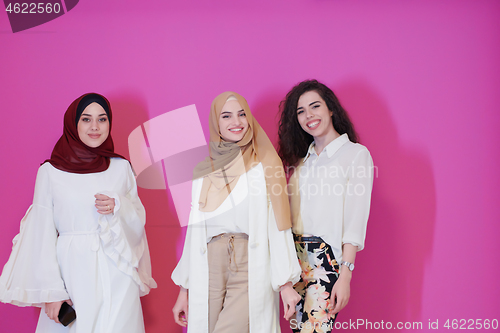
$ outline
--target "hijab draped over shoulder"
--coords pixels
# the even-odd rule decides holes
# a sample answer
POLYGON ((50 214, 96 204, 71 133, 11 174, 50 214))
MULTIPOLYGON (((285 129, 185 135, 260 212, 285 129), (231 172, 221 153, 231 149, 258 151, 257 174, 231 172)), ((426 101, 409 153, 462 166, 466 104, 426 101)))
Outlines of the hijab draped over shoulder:
POLYGON ((268 191, 274 211, 276 222, 279 230, 284 230, 291 227, 289 203, 286 189, 287 185, 282 163, 267 135, 253 116, 246 100, 238 94, 233 92, 224 92, 215 98, 212 104, 209 119, 210 136, 209 151, 209 157, 197 165, 194 171, 194 179, 203 178, 203 183, 199 203, 199 210, 207 212, 213 211, 221 205, 236 185, 240 176, 258 164, 262 162, 268 191), (235 143, 226 141, 222 138, 219 126, 219 121, 223 106, 231 96, 235 97, 245 112, 249 127, 241 141, 235 143))
POLYGON ((72 103, 68 108, 64 116, 64 123, 63 134, 56 144, 52 152, 51 157, 41 164, 48 162, 57 169, 68 172, 83 174, 101 172, 108 169, 110 162, 110 157, 126 158, 114 152, 114 145, 111 135, 112 113, 109 101, 104 96, 94 93, 89 93, 81 96, 72 103), (89 105, 95 102, 102 106, 108 116, 110 133, 107 138, 99 147, 93 148, 86 145, 80 140, 78 133, 77 124, 84 109, 89 105))

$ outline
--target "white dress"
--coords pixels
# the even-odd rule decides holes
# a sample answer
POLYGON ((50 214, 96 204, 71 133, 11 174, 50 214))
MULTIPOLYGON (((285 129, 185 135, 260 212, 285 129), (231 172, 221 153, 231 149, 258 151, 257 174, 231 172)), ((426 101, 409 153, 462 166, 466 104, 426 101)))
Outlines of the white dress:
POLYGON ((208 333, 208 323, 209 273, 207 254, 207 220, 211 218, 218 213, 222 213, 232 208, 233 204, 238 204, 246 200, 248 201, 248 282, 249 304, 249 323, 250 333, 280 333, 279 312, 279 287, 290 281, 294 284, 300 279, 301 269, 299 265, 292 236, 291 229, 280 231, 278 230, 272 205, 267 190, 263 167, 261 163, 241 176, 235 188, 221 206, 211 213, 202 212, 198 208, 203 179, 197 179, 193 181, 192 190, 192 204, 182 257, 172 274, 172 279, 174 283, 189 290, 188 296, 189 300, 188 333, 208 333))
POLYGON ((66 172, 56 169, 49 163, 43 164, 38 171, 33 202, 21 222, 20 233, 14 238, 12 253, 0 276, 0 301, 21 306, 42 306, 36 332, 106 333, 111 332, 144 332, 143 316, 139 297, 147 294, 156 284, 152 278, 149 253, 144 227, 145 221, 145 210, 137 194, 135 179, 128 161, 118 158, 112 158, 108 170, 99 173, 79 174, 66 172), (71 299, 78 318, 67 327, 50 320, 43 310, 43 303, 71 299), (94 195, 100 193, 115 198, 114 214, 102 215, 97 212, 94 195))

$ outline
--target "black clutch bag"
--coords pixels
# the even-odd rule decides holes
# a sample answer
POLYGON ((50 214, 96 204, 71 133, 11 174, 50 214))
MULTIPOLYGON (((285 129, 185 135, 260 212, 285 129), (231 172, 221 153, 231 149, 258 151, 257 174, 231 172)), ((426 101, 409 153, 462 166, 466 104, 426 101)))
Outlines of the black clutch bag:
POLYGON ((73 321, 76 319, 76 313, 72 306, 71 306, 66 302, 64 302, 61 306, 58 316, 58 318, 62 325, 67 326, 73 321))

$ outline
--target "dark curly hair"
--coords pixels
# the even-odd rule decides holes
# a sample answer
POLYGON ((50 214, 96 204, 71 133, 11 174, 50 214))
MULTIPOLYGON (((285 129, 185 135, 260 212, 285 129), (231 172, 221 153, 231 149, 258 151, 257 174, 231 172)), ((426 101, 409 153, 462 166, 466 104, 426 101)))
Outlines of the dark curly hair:
POLYGON ((293 87, 280 104, 280 115, 279 130, 278 153, 283 162, 286 167, 291 167, 296 165, 299 159, 305 156, 309 146, 313 140, 313 136, 305 132, 301 127, 297 118, 297 107, 299 98, 305 93, 309 91, 316 91, 325 102, 329 110, 333 112, 332 117, 333 128, 341 135, 347 133, 351 142, 358 142, 358 137, 350 120, 348 115, 331 89, 316 80, 306 80, 293 87))

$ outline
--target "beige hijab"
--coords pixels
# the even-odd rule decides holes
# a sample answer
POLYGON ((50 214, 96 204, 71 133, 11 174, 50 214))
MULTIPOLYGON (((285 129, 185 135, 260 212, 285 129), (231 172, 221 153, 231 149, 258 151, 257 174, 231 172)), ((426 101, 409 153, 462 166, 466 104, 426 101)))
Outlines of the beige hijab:
POLYGON ((303 229, 303 221, 301 217, 300 210, 300 200, 299 181, 299 177, 301 169, 303 165, 302 159, 296 167, 292 175, 289 180, 288 187, 288 192, 290 197, 290 201, 292 224, 292 230, 294 234, 303 234, 304 230, 303 229))
POLYGON ((215 98, 212 103, 209 120, 210 134, 210 145, 209 150, 210 156, 204 161, 198 164, 194 171, 194 178, 204 178, 199 203, 199 210, 207 212, 213 211, 221 205, 236 185, 240 176, 261 162, 264 168, 267 189, 274 211, 278 229, 283 230, 290 228, 291 224, 289 204, 286 189, 286 181, 282 163, 268 137, 251 113, 247 101, 237 93, 231 92, 224 92, 215 98), (223 106, 231 95, 235 97, 245 112, 249 127, 242 140, 236 143, 224 141, 220 133, 219 121, 223 106))

